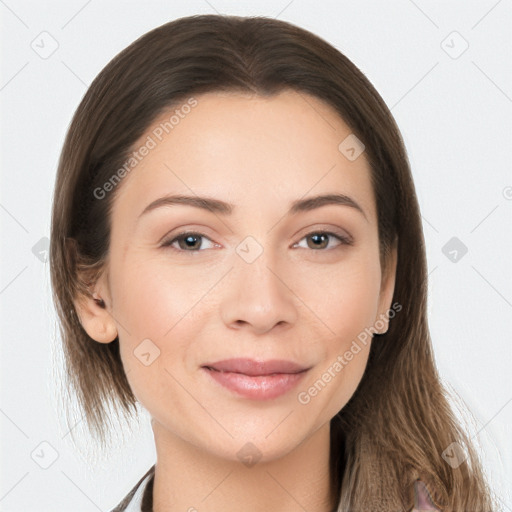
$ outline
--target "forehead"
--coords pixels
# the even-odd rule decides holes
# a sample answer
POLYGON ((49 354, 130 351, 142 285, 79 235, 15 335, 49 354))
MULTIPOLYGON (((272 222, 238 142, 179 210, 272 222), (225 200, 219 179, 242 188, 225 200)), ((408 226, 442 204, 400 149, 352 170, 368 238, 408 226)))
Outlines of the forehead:
POLYGON ((319 99, 301 92, 287 90, 270 97, 229 92, 212 92, 194 97, 195 104, 187 100, 158 116, 134 146, 134 150, 148 147, 134 168, 123 178, 114 207, 114 216, 129 222, 130 218, 136 218, 148 203, 166 194, 209 195, 241 206, 236 210, 243 213, 244 206, 249 212, 268 210, 277 215, 293 201, 305 196, 335 192, 357 197, 357 201, 371 216, 375 215, 369 168, 364 152, 356 159, 347 159, 343 142, 354 137, 346 123, 331 107, 319 99))

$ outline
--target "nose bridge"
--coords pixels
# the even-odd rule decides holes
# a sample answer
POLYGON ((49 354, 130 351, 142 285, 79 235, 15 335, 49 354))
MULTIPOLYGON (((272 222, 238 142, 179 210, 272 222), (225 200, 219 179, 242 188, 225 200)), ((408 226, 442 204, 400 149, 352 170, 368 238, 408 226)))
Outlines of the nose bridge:
POLYGON ((270 246, 271 237, 267 236, 262 242, 249 234, 236 248, 236 252, 230 287, 223 305, 223 312, 224 320, 227 324, 242 323, 250 324, 257 331, 267 331, 277 324, 283 322, 293 323, 296 318, 296 308, 293 294, 285 284, 286 280, 279 270, 285 262, 281 262, 276 250, 270 246))
POLYGON ((244 290, 248 292, 252 291, 251 295, 255 300, 259 300, 263 303, 268 303, 268 307, 272 307, 272 302, 284 293, 282 281, 276 276, 276 270, 279 266, 277 253, 274 247, 271 246, 271 237, 268 237, 264 240, 258 240, 254 237, 249 235, 237 246, 236 251, 238 257, 235 264, 235 272, 236 278, 240 280, 242 285, 240 289, 243 295, 244 290))

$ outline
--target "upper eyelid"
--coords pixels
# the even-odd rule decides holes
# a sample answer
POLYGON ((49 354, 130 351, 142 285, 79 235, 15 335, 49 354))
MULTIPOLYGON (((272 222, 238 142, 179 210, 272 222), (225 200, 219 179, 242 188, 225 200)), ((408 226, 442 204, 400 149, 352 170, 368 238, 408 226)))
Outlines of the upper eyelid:
POLYGON ((340 239, 342 242, 351 243, 354 241, 351 235, 347 233, 338 233, 331 229, 323 228, 319 228, 321 229, 316 229, 310 230, 301 236, 298 240, 299 241, 308 236, 315 234, 326 234, 333 237, 340 239))
MULTIPOLYGON (((348 245, 352 245, 354 241, 352 236, 348 233, 344 234, 338 233, 331 229, 325 228, 320 228, 316 229, 313 229, 302 235, 295 244, 299 242, 304 238, 313 234, 326 234, 333 237, 338 238, 340 242, 348 245)), ((161 245, 169 246, 181 237, 185 237, 187 235, 197 235, 207 239, 214 244, 217 244, 206 234, 196 230, 186 230, 175 234, 168 238, 164 237, 161 245)), ((182 251, 185 252, 202 252, 200 251, 182 251)), ((180 251, 182 249, 176 249, 180 251)))

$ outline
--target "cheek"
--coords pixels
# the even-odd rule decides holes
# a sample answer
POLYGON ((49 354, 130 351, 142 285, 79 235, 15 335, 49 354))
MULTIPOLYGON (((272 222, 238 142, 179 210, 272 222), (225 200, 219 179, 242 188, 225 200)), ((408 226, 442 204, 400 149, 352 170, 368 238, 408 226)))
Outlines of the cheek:
POLYGON ((133 341, 142 337, 152 337, 158 340, 168 336, 173 336, 174 331, 179 330, 181 321, 192 314, 195 308, 200 307, 199 302, 214 280, 206 271, 202 272, 199 266, 193 274, 184 271, 178 266, 172 266, 159 258, 138 257, 135 252, 132 257, 126 261, 124 265, 117 269, 117 275, 113 276, 112 281, 116 283, 115 296, 115 312, 120 322, 126 323, 126 329, 133 341))
POLYGON ((321 412, 321 421, 328 421, 346 405, 356 390, 362 378, 367 364, 372 338, 369 329, 373 324, 377 311, 379 287, 375 283, 375 277, 369 269, 346 272, 340 272, 326 281, 325 293, 314 298, 316 307, 322 324, 328 326, 329 330, 323 329, 327 334, 320 339, 322 359, 306 386, 301 389, 303 394, 298 397, 300 403, 310 403, 321 412))
POLYGON ((172 378, 166 370, 171 368, 169 361, 183 368, 190 345, 190 340, 197 338, 197 325, 190 322, 192 307, 197 302, 196 293, 179 278, 179 272, 166 270, 158 262, 146 257, 139 260, 126 260, 125 264, 118 266, 112 274, 112 293, 114 301, 114 315, 119 330, 120 354, 127 377, 134 393, 140 402, 149 406, 168 385, 172 378))
MULTIPOLYGON (((205 266, 198 265, 186 268, 179 265, 173 265, 159 255, 153 257, 133 251, 121 265, 116 266, 111 275, 115 319, 119 326, 120 350, 124 367, 135 394, 145 392, 147 387, 153 387, 152 391, 147 389, 150 401, 173 381, 168 372, 175 372, 176 368, 184 372, 192 370, 196 361, 194 355, 197 351, 197 344, 204 335, 204 326, 210 322, 210 312, 207 293, 218 282, 221 271, 211 271, 205 266), (141 360, 140 355, 150 353, 149 360, 158 355, 150 365, 145 366, 141 360)), ((148 401, 138 397, 142 403, 148 401)))
POLYGON ((378 311, 378 303, 380 287, 380 268, 373 259, 360 253, 344 265, 333 266, 328 273, 319 272, 315 275, 315 294, 303 284, 302 298, 315 313, 319 320, 318 324, 325 334, 320 338, 323 352, 323 360, 314 376, 314 381, 320 379, 319 390, 325 384, 331 390, 323 395, 325 401, 329 395, 336 395, 327 407, 333 415, 346 404, 359 384, 367 363, 371 341, 371 328, 374 324, 378 311))
POLYGON ((375 265, 373 260, 364 255, 354 254, 350 261, 324 268, 312 268, 310 272, 300 280, 294 290, 308 308, 314 312, 320 323, 329 328, 324 330, 328 336, 336 337, 337 344, 349 342, 363 330, 373 324, 378 311, 380 284, 380 265, 375 265))
POLYGON ((332 311, 336 324, 336 329, 341 332, 345 332, 344 339, 356 337, 362 329, 370 326, 374 321, 377 313, 379 288, 378 284, 370 271, 366 269, 353 274, 341 285, 340 298, 336 305, 331 306, 331 309, 337 306, 337 311, 332 311))

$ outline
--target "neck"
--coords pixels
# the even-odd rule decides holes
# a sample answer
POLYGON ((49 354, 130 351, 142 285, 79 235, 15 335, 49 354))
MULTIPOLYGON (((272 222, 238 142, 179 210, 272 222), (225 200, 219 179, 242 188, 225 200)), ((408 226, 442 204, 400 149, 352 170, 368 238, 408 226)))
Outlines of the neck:
POLYGON ((329 468, 330 436, 329 423, 325 424, 291 452, 276 460, 244 464, 237 460, 221 458, 204 451, 176 436, 154 420, 153 425, 157 455, 153 492, 153 512, 193 512, 204 510, 211 512, 228 512, 232 511, 259 512, 271 510, 278 512, 295 512, 312 509, 317 512, 331 512, 335 507, 338 498, 332 486, 329 468))

